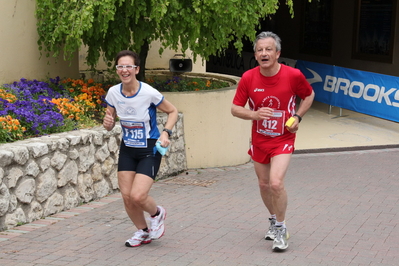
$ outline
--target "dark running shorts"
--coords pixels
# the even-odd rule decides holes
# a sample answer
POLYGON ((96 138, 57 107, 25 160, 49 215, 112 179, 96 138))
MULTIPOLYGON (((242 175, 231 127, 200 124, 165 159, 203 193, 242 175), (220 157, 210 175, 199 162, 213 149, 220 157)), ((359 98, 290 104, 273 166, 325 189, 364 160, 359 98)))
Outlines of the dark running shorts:
POLYGON ((157 174, 161 163, 162 155, 157 151, 155 147, 155 142, 158 140, 152 139, 148 139, 147 148, 134 148, 125 146, 123 139, 120 147, 119 156, 118 167, 118 171, 132 171, 137 173, 146 175, 150 177, 155 180, 157 174))

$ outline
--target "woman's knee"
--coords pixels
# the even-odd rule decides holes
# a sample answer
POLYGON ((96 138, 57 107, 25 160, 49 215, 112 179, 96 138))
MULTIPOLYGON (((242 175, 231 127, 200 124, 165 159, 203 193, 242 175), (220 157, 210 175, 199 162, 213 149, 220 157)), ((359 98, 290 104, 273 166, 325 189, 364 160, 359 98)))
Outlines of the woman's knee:
POLYGON ((148 197, 149 196, 145 193, 141 193, 137 192, 138 193, 131 193, 129 196, 129 202, 134 205, 139 206, 140 206, 144 205, 148 197))
POLYGON ((125 206, 129 207, 140 206, 141 198, 140 196, 132 194, 122 194, 122 198, 125 206))

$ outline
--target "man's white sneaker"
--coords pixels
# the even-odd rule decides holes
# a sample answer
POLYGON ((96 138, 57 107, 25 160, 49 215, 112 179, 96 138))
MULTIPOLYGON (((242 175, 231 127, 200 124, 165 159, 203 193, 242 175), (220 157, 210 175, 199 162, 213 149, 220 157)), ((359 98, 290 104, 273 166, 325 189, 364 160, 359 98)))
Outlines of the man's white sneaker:
POLYGON ((275 251, 283 251, 287 249, 288 247, 288 242, 289 234, 286 227, 276 226, 276 231, 275 237, 273 241, 273 244, 272 249, 275 251))
POLYGON ((159 211, 160 212, 158 216, 154 217, 150 217, 151 224, 150 235, 151 239, 157 239, 161 238, 164 234, 165 230, 164 223, 164 221, 166 217, 166 212, 164 208, 160 206, 157 206, 157 207, 159 211))
POLYGON ((134 233, 134 234, 130 239, 126 240, 125 245, 128 247, 136 247, 141 245, 142 244, 147 244, 152 242, 150 241, 152 241, 150 237, 149 232, 144 231, 141 229, 134 233))
POLYGON ((266 234, 265 237, 266 240, 274 240, 275 236, 275 227, 276 219, 269 218, 269 220, 270 224, 269 229, 266 234))

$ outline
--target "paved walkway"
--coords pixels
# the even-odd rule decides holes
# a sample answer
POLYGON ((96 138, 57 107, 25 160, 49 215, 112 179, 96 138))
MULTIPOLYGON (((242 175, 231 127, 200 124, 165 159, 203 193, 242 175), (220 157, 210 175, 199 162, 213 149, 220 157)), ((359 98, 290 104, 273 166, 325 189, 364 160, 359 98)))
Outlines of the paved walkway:
MULTIPOLYGON (((94 265, 200 265, 338 265, 399 265, 399 163, 399 148, 392 147, 381 149, 357 149, 331 152, 320 147, 312 152, 300 152, 294 155, 286 177, 286 182, 289 198, 287 225, 291 234, 289 250, 278 254, 271 250, 272 242, 263 239, 268 226, 268 215, 261 201, 252 163, 231 167, 190 170, 174 177, 156 182, 150 194, 167 209, 166 230, 164 237, 149 244, 134 248, 126 248, 123 243, 135 230, 126 214, 119 194, 111 195, 103 199, 0 233, 0 265, 94 265)), ((359 135, 370 136, 370 132, 363 130, 359 135)), ((396 143, 387 141, 386 147, 396 143)), ((307 142, 313 145, 314 139, 307 142)))
POLYGON ((370 149, 370 148, 393 147, 391 146, 399 147, 399 123, 394 122, 358 113, 348 110, 335 107, 331 108, 331 113, 329 106, 318 102, 314 102, 312 107, 304 117, 297 135, 296 150, 309 150, 312 152, 315 150, 322 151, 334 149, 337 150, 349 150, 365 148, 370 149))

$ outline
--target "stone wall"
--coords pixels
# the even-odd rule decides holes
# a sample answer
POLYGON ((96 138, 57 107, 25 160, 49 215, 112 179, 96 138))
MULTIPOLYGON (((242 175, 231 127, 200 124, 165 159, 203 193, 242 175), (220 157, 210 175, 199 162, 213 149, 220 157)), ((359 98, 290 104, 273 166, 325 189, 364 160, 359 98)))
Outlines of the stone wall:
MULTIPOLYGON (((121 127, 117 124, 112 131, 108 132, 101 126, 95 128, 51 135, 0 145, 0 231, 22 224, 27 223, 105 196, 112 193, 118 192, 117 169, 118 154, 121 137, 121 127)), ((171 146, 167 154, 163 157, 160 170, 157 177, 159 179, 182 172, 187 168, 183 130, 183 115, 179 113, 179 119, 174 129, 171 146)), ((162 130, 167 118, 166 114, 158 113, 158 128, 162 130)))

